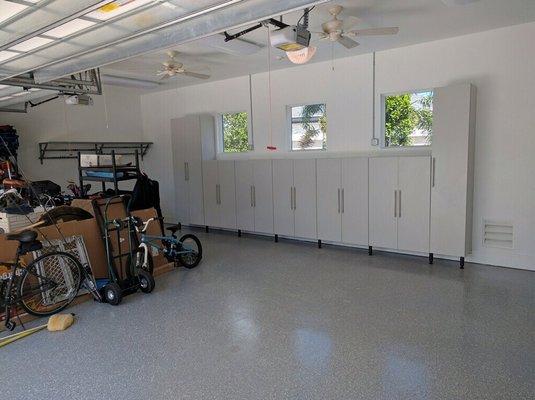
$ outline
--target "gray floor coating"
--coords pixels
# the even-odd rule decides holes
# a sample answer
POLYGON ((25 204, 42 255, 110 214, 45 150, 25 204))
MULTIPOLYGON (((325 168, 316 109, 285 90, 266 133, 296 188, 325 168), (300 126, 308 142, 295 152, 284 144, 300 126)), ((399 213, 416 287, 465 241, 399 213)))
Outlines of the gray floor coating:
POLYGON ((202 265, 191 271, 180 269, 157 279, 157 290, 151 295, 137 294, 130 296, 118 307, 89 302, 73 308, 79 317, 75 326, 63 333, 41 332, 0 350, 0 399, 425 399, 533 399, 535 387, 535 302, 534 297, 535 273, 469 264, 462 272, 456 262, 438 261, 430 267, 424 258, 379 253, 370 258, 364 250, 329 247, 318 249, 311 245, 285 241, 276 244, 267 239, 216 233, 199 233, 206 250, 202 265))

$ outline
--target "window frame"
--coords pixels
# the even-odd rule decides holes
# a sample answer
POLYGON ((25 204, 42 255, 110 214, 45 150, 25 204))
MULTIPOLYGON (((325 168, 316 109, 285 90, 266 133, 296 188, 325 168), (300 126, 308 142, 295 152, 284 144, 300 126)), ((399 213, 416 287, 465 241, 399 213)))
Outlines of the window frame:
POLYGON ((430 149, 433 143, 425 145, 397 146, 386 146, 386 131, 385 127, 386 119, 386 111, 385 102, 387 97, 393 96, 397 96, 405 94, 416 94, 429 92, 433 92, 433 101, 434 97, 435 88, 419 88, 421 89, 408 90, 404 90, 392 92, 380 93, 380 100, 379 104, 380 108, 380 122, 379 135, 380 148, 383 150, 387 150, 396 149, 398 152, 402 149, 416 149, 420 148, 425 149, 430 149))
POLYGON ((217 120, 216 128, 217 132, 217 152, 221 154, 243 154, 248 153, 254 150, 254 145, 253 141, 252 128, 251 113, 246 110, 240 110, 238 111, 228 111, 220 112, 216 114, 217 120), (224 115, 229 114, 237 114, 240 113, 247 113, 247 125, 248 143, 248 147, 247 151, 237 152, 239 151, 225 151, 224 146, 224 126, 223 119, 224 115))
MULTIPOLYGON (((323 104, 325 107, 325 114, 327 115, 327 101, 309 101, 311 102, 297 103, 286 105, 286 123, 287 141, 289 148, 289 152, 295 152, 299 153, 304 152, 326 152, 328 148, 316 149, 293 149, 292 126, 292 108, 296 107, 300 107, 319 104, 323 104)), ((327 119, 327 121, 327 131, 329 124, 327 119)))

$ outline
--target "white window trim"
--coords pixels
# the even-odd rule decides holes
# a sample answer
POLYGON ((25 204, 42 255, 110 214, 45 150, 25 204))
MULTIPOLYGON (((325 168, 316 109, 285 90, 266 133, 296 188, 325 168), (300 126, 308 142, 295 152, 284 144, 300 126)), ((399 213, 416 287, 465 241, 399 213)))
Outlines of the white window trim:
POLYGON ((423 149, 430 149, 432 145, 408 146, 385 146, 385 136, 386 132, 385 127, 385 101, 386 97, 392 96, 396 96, 404 94, 412 94, 430 92, 435 92, 435 88, 428 88, 426 89, 404 90, 401 91, 382 93, 379 96, 380 115, 379 126, 379 135, 380 149, 388 151, 393 150, 401 151, 402 149, 406 149, 406 150, 422 148, 423 149))
MULTIPOLYGON (((288 148, 290 152, 303 153, 323 153, 327 151, 327 148, 323 149, 309 149, 311 150, 303 149, 299 150, 293 149, 292 132, 292 108, 318 104, 325 104, 325 114, 327 114, 327 110, 328 106, 326 101, 313 101, 310 102, 290 104, 286 106, 286 139, 288 148)), ((327 121, 327 131, 330 124, 327 121)), ((328 148, 328 142, 327 145, 328 148)))
POLYGON ((228 154, 232 155, 248 153, 254 151, 254 147, 252 129, 252 120, 251 113, 246 110, 242 110, 238 111, 227 111, 221 112, 216 114, 217 121, 216 126, 217 142, 216 140, 217 152, 219 154, 228 154), (224 132, 223 127, 223 115, 228 114, 234 114, 241 113, 243 112, 247 114, 248 145, 248 150, 244 152, 224 152, 224 141, 223 136, 224 132))

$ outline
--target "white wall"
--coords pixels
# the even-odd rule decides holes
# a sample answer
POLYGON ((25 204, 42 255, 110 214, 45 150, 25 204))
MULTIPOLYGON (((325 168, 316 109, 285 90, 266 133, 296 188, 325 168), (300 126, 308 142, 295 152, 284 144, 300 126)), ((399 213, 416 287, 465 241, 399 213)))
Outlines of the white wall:
MULTIPOLYGON (((532 175, 535 170, 535 105, 533 94, 535 90, 535 42, 535 22, 507 28, 376 53, 376 94, 442 86, 457 82, 473 82, 478 90, 475 178, 474 225, 474 246, 473 261, 535 270, 535 180, 532 175), (507 250, 482 247, 482 218, 514 222, 515 229, 515 250, 507 250)), ((269 114, 266 73, 251 76, 255 151, 250 156, 266 156, 269 140, 269 119, 273 125, 273 144, 279 148, 274 156, 287 156, 289 147, 286 125, 286 105, 322 101, 327 102, 328 122, 328 153, 371 151, 372 123, 372 55, 363 55, 334 61, 335 72, 330 61, 272 72, 272 115, 269 114)), ((148 169, 161 182, 164 211, 169 216, 173 215, 173 181, 169 119, 191 113, 250 110, 249 76, 228 80, 143 95, 140 102, 143 115, 143 139, 156 141, 156 145, 146 164, 148 169)))
POLYGON ((43 166, 38 161, 38 143, 44 141, 140 141, 142 137, 142 129, 140 103, 140 92, 134 89, 118 88, 113 86, 103 87, 104 94, 100 96, 93 96, 94 106, 67 106, 61 98, 30 109, 27 114, 5 113, 0 113, 0 125, 10 124, 15 127, 19 135, 20 146, 19 151, 19 165, 28 178, 34 180, 49 179, 65 187, 68 180, 78 180, 77 160, 45 160, 43 166), (106 123, 106 113, 108 117, 106 123))

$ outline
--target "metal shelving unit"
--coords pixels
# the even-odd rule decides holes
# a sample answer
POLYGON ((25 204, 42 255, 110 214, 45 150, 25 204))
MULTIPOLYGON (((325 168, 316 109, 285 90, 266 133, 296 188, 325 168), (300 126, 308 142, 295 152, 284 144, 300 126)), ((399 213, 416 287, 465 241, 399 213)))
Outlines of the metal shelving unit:
POLYGON ((135 155, 136 151, 142 160, 147 153, 150 147, 154 143, 150 142, 98 142, 80 141, 76 142, 58 141, 52 141, 48 142, 39 142, 39 159, 42 165, 45 159, 77 159, 76 153, 112 154, 113 151, 116 155, 135 155))

